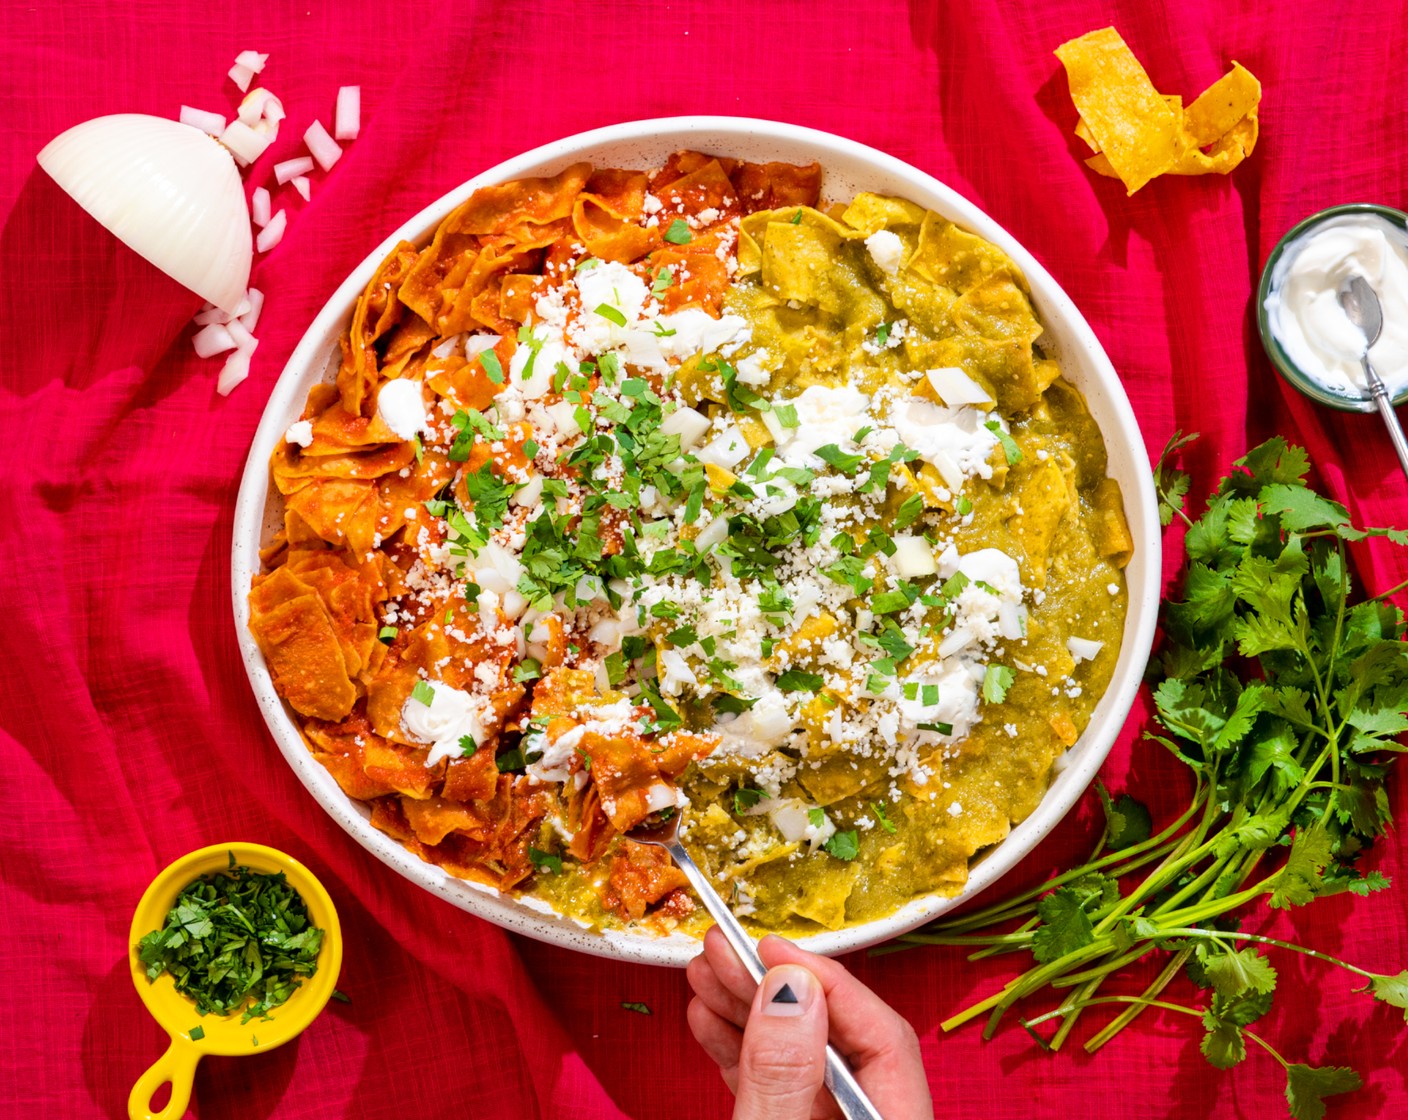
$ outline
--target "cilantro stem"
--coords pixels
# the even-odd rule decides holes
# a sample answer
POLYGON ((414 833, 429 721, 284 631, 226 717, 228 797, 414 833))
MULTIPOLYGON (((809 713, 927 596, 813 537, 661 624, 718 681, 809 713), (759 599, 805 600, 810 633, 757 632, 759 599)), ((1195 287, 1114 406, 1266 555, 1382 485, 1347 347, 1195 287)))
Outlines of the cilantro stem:
MULTIPOLYGON (((1084 1049, 1089 1053, 1094 1053, 1113 1038, 1143 1012, 1147 1005, 1130 1005, 1085 1044, 1084 1049)), ((1160 973, 1142 993, 1144 999, 1151 1000, 1158 996, 1184 966, 1191 950, 1185 949, 1173 955, 1160 973)))
POLYGON ((1364 978, 1374 978, 1377 974, 1325 953, 1282 940, 1261 935, 1219 930, 1211 931, 1199 928, 1173 928, 1160 930, 1160 937, 1186 937, 1203 940, 1220 941, 1230 940, 1254 942, 1269 945, 1311 957, 1338 966, 1364 978))
POLYGON ((1395 595, 1408 589, 1408 579, 1404 581, 1386 591, 1372 597, 1365 601, 1372 602, 1378 602, 1390 598, 1395 595))

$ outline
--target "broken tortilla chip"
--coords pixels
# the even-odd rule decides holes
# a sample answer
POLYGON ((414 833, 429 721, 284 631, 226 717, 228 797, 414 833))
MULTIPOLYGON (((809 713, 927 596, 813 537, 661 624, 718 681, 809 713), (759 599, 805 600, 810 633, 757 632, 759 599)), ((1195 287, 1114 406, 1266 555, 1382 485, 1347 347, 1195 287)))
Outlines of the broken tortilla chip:
POLYGON ((1160 95, 1115 29, 1105 28, 1061 45, 1055 53, 1067 70, 1073 100, 1081 114, 1074 131, 1095 153, 1084 162, 1099 174, 1122 179, 1130 195, 1159 174, 1194 175, 1230 172, 1251 154, 1259 134, 1258 111, 1261 83, 1238 62, 1184 110, 1180 95, 1160 95))

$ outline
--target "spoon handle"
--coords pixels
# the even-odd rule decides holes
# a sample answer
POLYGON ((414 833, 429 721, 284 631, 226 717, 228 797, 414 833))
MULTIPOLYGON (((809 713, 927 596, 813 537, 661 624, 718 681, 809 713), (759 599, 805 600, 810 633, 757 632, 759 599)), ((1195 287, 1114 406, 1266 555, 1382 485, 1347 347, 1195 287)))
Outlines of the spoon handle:
POLYGON ((1364 366, 1369 381, 1372 397, 1383 420, 1405 476, 1408 477, 1408 441, 1396 413, 1384 382, 1365 357, 1364 366))
MULTIPOLYGON (((756 981, 761 982, 767 970, 757 951, 756 944, 682 845, 676 841, 666 844, 667 848, 743 964, 756 981)), ((863 1091, 846 1062, 831 1045, 826 1046, 825 1085, 830 1090, 846 1120, 883 1120, 882 1116, 863 1091)))

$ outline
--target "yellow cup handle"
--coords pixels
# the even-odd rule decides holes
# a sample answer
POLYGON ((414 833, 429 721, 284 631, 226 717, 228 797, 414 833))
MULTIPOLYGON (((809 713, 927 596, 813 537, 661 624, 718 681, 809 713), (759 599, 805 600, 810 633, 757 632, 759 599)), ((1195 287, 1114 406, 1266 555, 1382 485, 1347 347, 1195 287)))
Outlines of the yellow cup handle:
POLYGON ((171 1044, 163 1055, 138 1079, 129 1096, 128 1111, 130 1120, 177 1120, 185 1114, 190 1101, 195 1071, 202 1055, 198 1049, 183 1039, 173 1036, 171 1044), (151 1102, 158 1089, 168 1081, 171 1085, 170 1100, 158 1113, 152 1110, 151 1102))

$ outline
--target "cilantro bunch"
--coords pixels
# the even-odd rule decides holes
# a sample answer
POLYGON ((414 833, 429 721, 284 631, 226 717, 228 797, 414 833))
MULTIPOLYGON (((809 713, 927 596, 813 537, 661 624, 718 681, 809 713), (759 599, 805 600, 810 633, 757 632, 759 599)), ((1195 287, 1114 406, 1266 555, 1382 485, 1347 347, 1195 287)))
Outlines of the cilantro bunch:
POLYGON ((1408 654, 1403 613, 1387 599, 1406 585, 1369 598, 1355 596, 1346 545, 1373 535, 1408 545, 1405 531, 1354 528, 1345 509, 1307 486, 1305 452, 1276 437, 1237 460, 1195 522, 1183 511, 1190 479, 1171 462, 1191 438, 1174 436, 1155 470, 1162 522, 1184 521, 1187 558, 1181 599, 1164 605, 1164 639, 1149 672, 1161 732, 1145 735, 1188 767, 1193 787, 1187 808, 1155 835, 1149 812, 1128 794, 1115 798, 1096 783, 1107 824, 1090 860, 1027 892, 955 919, 939 921, 903 939, 907 944, 969 945, 975 958, 1028 951, 1036 963, 994 995, 944 1022, 947 1031, 987 1012, 986 1037, 1016 1002, 1050 987, 1064 996, 1055 1009, 1021 1023, 1048 1050, 1059 1050, 1084 1008, 1118 1006, 1121 1013, 1084 1044, 1093 1053, 1150 1006, 1193 1017, 1203 1026, 1202 1054, 1221 1070, 1244 1060, 1249 1041, 1284 1066, 1289 1114, 1302 1120, 1324 1116, 1324 1098, 1360 1087, 1356 1070, 1291 1063, 1250 1027, 1270 1009, 1278 975, 1265 950, 1301 953, 1353 973, 1372 997, 1408 1012, 1408 971, 1381 974, 1291 942, 1240 931, 1240 918, 1253 903, 1288 909, 1345 891, 1365 895, 1388 888, 1388 880, 1360 863, 1391 821, 1384 783, 1408 722, 1408 654), (1139 995, 1098 995, 1101 986, 1148 956, 1165 963, 1139 995), (1195 1006, 1160 997, 1182 971, 1205 994, 1195 1006), (1037 1028, 1050 1020, 1059 1024, 1049 1038, 1037 1028))
POLYGON ((324 931, 313 926, 304 900, 287 882, 283 872, 267 875, 236 864, 231 852, 228 870, 201 876, 181 890, 161 929, 145 934, 136 948, 150 981, 170 971, 178 991, 194 1001, 200 1014, 230 1015, 243 1009, 242 1024, 257 1016, 268 1020, 272 1009, 286 1002, 302 983, 303 977, 315 975, 324 931))

